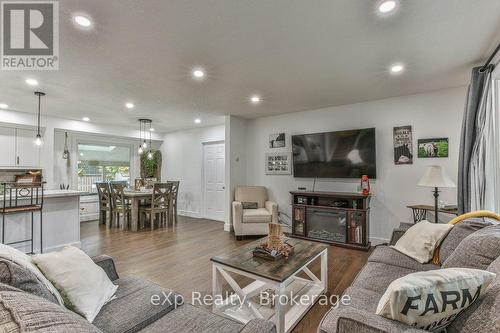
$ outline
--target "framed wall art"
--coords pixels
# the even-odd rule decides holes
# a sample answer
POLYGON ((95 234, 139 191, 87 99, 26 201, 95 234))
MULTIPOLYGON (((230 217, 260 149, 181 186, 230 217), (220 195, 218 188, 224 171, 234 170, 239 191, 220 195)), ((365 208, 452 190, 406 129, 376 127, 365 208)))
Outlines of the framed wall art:
POLYGON ((292 155, 289 151, 288 153, 267 153, 266 156, 265 161, 266 175, 290 175, 292 172, 292 155))
POLYGON ((448 149, 449 145, 449 138, 432 138, 428 139, 418 139, 418 158, 447 158, 449 155, 448 149))
POLYGON ((413 155, 412 132, 412 126, 402 126, 400 127, 394 127, 393 131, 394 153, 394 163, 397 165, 409 164, 413 164, 413 155))
POLYGON ((269 135, 269 148, 282 148, 286 147, 286 137, 285 133, 280 133, 276 134, 273 134, 269 135))

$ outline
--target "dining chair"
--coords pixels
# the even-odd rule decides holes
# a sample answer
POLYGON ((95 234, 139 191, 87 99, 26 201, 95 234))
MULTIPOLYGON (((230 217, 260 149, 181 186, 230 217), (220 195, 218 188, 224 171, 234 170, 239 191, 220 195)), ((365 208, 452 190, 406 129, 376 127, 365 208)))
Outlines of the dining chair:
POLYGON ((151 201, 150 205, 146 206, 142 206, 139 208, 140 222, 141 226, 144 226, 144 220, 147 214, 149 216, 150 224, 153 231, 155 222, 159 216, 158 225, 163 225, 170 218, 169 213, 171 205, 172 187, 172 183, 157 183, 153 185, 153 191, 151 197, 151 201))
POLYGON ((170 213, 173 218, 172 221, 175 220, 176 225, 177 223, 178 217, 177 210, 178 188, 179 190, 180 181, 167 181, 167 183, 171 183, 172 185, 172 191, 171 202, 170 213))
POLYGON ((126 185, 119 183, 110 183, 110 188, 111 192, 113 213, 116 220, 116 226, 123 229, 127 229, 131 216, 131 205, 126 199, 124 195, 124 190, 126 187, 126 185), (120 216, 123 216, 123 220, 120 224, 120 216))
POLYGON ((111 194, 109 184, 106 182, 97 182, 96 187, 98 192, 99 212, 99 224, 105 224, 109 227, 113 221, 113 214, 111 194), (109 212, 109 222, 107 216, 109 212))

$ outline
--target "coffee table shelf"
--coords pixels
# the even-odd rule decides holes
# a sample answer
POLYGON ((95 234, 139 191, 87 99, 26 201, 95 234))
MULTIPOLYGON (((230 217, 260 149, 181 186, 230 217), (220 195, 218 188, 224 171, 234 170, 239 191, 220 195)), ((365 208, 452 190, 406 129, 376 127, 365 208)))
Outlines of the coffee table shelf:
POLYGON ((233 293, 224 298, 222 302, 214 304, 212 311, 219 314, 246 324, 249 321, 255 318, 259 318, 273 321, 276 325, 278 333, 290 332, 327 289, 327 247, 318 243, 295 239, 289 241, 295 248, 295 253, 289 258, 273 262, 264 259, 251 256, 251 250, 263 240, 250 243, 237 249, 230 253, 212 258, 213 272, 213 297, 223 297, 222 285, 223 281, 229 285, 233 293), (259 301, 259 295, 265 291, 272 292, 275 296, 274 306, 259 301), (235 278, 235 274, 254 281, 242 288, 235 278), (319 277, 310 270, 309 266, 318 261, 321 263, 319 277), (286 302, 286 298, 294 297, 295 302, 286 302), (308 298, 308 302, 302 302, 298 300, 308 298))

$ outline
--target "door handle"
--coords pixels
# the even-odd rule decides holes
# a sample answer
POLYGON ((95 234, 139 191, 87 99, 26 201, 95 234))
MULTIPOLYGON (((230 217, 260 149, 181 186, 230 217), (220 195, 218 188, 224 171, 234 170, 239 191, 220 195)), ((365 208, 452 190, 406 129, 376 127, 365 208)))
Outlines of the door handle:
POLYGON ((17 165, 21 164, 20 163, 20 159, 18 155, 17 157, 17 165))

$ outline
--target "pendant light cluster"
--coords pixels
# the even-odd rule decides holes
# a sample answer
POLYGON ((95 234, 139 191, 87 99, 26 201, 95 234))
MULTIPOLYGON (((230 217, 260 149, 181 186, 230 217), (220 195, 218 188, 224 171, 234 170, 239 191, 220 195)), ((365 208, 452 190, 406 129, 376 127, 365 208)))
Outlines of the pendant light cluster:
POLYGON ((40 132, 40 128, 41 110, 41 97, 46 95, 46 94, 42 92, 37 91, 33 93, 37 96, 38 96, 38 108, 37 127, 37 134, 35 139, 35 143, 37 146, 41 146, 43 142, 42 139, 42 137, 40 132))
POLYGON ((147 151, 147 156, 148 160, 153 158, 152 145, 151 146, 152 139, 152 120, 150 119, 139 119, 140 125, 140 144, 138 150, 139 155, 141 155, 147 151))

